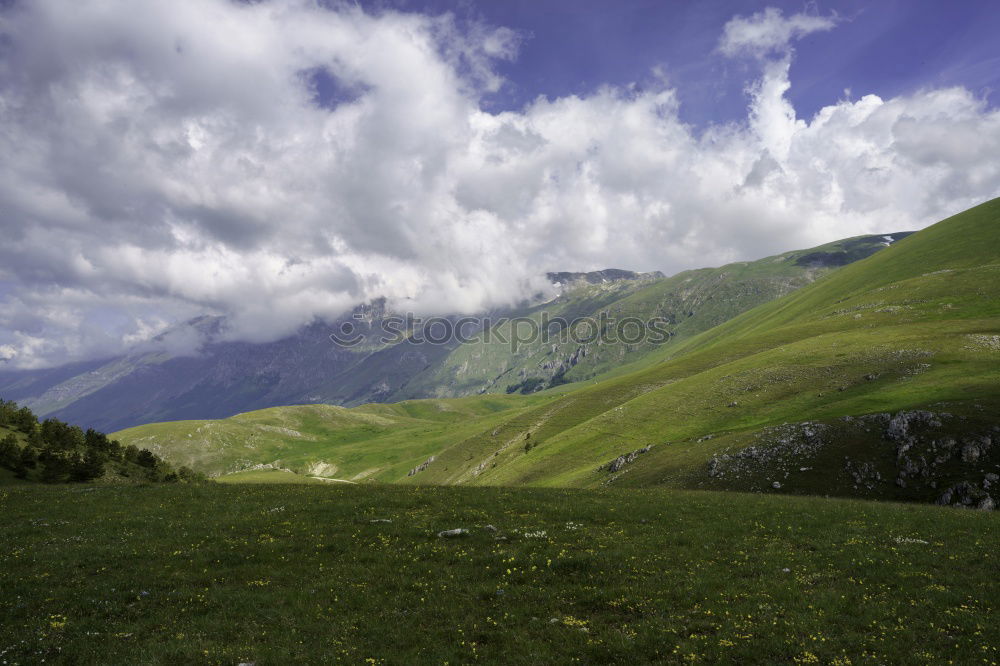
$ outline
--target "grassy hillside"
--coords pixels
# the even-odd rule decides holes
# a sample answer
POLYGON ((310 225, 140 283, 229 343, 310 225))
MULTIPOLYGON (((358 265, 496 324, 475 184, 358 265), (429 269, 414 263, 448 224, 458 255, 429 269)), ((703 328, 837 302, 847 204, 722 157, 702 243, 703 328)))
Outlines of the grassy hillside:
MULTIPOLYGON (((523 343, 514 351, 508 341, 517 335, 512 324, 498 325, 489 341, 482 333, 469 342, 456 347, 448 356, 407 383, 394 397, 451 397, 481 392, 530 391, 620 372, 622 366, 637 364, 654 352, 670 348, 747 310, 792 292, 845 265, 884 250, 890 239, 904 239, 909 233, 898 233, 887 236, 862 236, 753 261, 688 271, 666 278, 569 285, 558 299, 514 315, 533 321, 540 328, 559 317, 571 323, 582 318, 598 322, 603 311, 616 323, 630 317, 645 322, 659 318, 670 336, 666 343, 649 337, 638 342, 613 344, 585 340, 597 331, 581 322, 567 329, 565 334, 523 343)), ((520 324, 517 328, 524 337, 530 332, 530 325, 520 324)), ((615 331, 613 323, 604 330, 615 331)))
MULTIPOLYGON (((657 453, 638 459, 636 466, 654 466, 664 473, 643 475, 649 481, 686 486, 707 482, 708 461, 722 451, 720 441, 698 439, 722 433, 747 433, 778 424, 925 407, 945 410, 983 421, 969 425, 969 434, 983 435, 1000 404, 1000 356, 995 345, 1000 319, 1000 201, 994 201, 943 222, 778 301, 761 306, 669 351, 673 357, 646 369, 570 393, 557 402, 526 411, 497 430, 469 439, 443 453, 420 481, 444 483, 595 485, 608 481, 596 468, 617 456, 654 443, 657 453), (529 436, 534 447, 527 454, 523 445, 529 436)), ((882 489, 888 497, 896 495, 891 477, 882 489)), ((871 450, 874 460, 896 451, 871 450)), ((988 465, 994 472, 996 449, 991 449, 988 465)), ((986 460, 968 472, 985 471, 986 460)))
MULTIPOLYGON (((261 344, 225 341, 226 319, 216 316, 199 317, 183 323, 162 335, 201 340, 198 356, 137 349, 124 356, 46 370, 0 372, 0 396, 31 406, 37 413, 105 431, 158 421, 223 418, 242 412, 275 406, 317 403, 354 406, 372 402, 395 402, 405 399, 503 393, 511 387, 525 393, 564 382, 577 381, 619 369, 623 364, 642 360, 662 345, 648 340, 631 346, 535 340, 513 353, 509 344, 486 344, 481 337, 465 345, 453 339, 442 345, 419 341, 422 328, 417 323, 407 344, 386 343, 383 329, 388 313, 385 301, 376 300, 333 322, 315 321, 288 338, 261 344), (366 338, 362 345, 347 348, 334 344, 329 336, 346 324, 366 338)), ((770 299, 783 295, 838 267, 885 248, 887 236, 866 236, 753 262, 688 272, 673 278, 617 270, 577 275, 554 301, 542 305, 513 308, 503 316, 540 319, 542 311, 571 320, 607 312, 616 317, 663 318, 673 335, 667 347, 770 299)), ((477 330, 469 327, 462 332, 470 336, 477 330)))
POLYGON ((305 472, 317 460, 342 470, 341 478, 440 484, 595 486, 610 484, 800 492, 930 501, 961 483, 975 486, 961 491, 978 504, 1000 466, 1000 445, 994 446, 1000 401, 1000 201, 993 201, 944 221, 776 301, 769 302, 708 331, 653 352, 630 373, 533 395, 447 401, 411 402, 409 409, 462 405, 454 420, 412 421, 393 406, 368 406, 354 410, 299 408, 252 413, 216 424, 162 424, 123 431, 118 438, 154 449, 177 463, 192 464, 217 474, 264 462, 305 472), (260 431, 257 424, 301 429, 284 421, 302 418, 315 414, 308 438, 260 431), (608 470, 611 460, 652 445, 620 469, 608 470), (469 408, 480 400, 499 400, 506 410, 469 408), (890 420, 902 409, 904 422, 902 436, 890 420), (412 477, 407 472, 433 455, 435 459, 412 477), (229 433, 220 440, 202 435, 213 428, 229 433), (378 426, 369 422, 373 414, 390 420, 378 426), (926 409, 936 416, 908 413, 926 409))
MULTIPOLYGON (((168 422, 124 430, 114 435, 123 442, 146 448, 171 460, 214 476, 264 468, 288 469, 300 475, 349 480, 397 480, 444 448, 476 433, 483 428, 497 425, 517 411, 551 400, 548 396, 481 396, 446 401, 432 400, 370 405, 350 409, 328 405, 312 405, 266 409, 217 420, 168 422)), ((280 476, 264 477, 276 481, 280 476)))
POLYGON ((204 485, 166 487, 8 488, 0 490, 0 589, 0 658, 9 664, 46 663, 212 664, 365 663, 693 663, 964 664, 997 662, 1000 633, 994 620, 1000 595, 996 557, 1000 549, 1000 515, 917 506, 801 498, 650 490, 589 492, 563 490, 348 486, 204 485), (471 530, 465 538, 438 538, 436 532, 456 527, 471 530))

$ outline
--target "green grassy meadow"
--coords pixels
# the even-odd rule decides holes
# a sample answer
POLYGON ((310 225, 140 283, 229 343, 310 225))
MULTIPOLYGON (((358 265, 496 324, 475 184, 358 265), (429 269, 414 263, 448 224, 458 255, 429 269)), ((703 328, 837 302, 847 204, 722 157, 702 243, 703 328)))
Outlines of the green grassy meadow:
POLYGON ((996 622, 1000 533, 997 514, 912 505, 722 493, 634 490, 625 491, 266 484, 235 485, 121 486, 3 488, 0 492, 0 587, 0 661, 10 664, 63 663, 194 664, 383 663, 387 664, 692 663, 958 664, 997 663, 1000 631, 996 622), (463 538, 437 538, 437 531, 462 527, 472 532, 463 538))

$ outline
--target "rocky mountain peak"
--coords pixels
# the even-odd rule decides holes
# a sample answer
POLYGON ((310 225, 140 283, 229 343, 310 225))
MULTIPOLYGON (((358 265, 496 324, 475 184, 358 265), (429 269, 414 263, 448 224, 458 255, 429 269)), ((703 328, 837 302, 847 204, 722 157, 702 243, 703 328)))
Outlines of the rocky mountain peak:
POLYGON ((610 268, 602 270, 587 272, 550 272, 546 274, 549 281, 558 286, 563 286, 575 283, 582 282, 589 284, 600 284, 609 282, 654 279, 666 277, 659 271, 641 273, 620 269, 610 268))

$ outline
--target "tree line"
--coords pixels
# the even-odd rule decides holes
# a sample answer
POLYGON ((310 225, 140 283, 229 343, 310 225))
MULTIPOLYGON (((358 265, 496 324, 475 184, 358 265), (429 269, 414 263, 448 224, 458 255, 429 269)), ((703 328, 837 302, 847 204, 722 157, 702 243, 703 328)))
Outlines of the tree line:
POLYGON ((173 482, 197 480, 202 477, 186 467, 175 469, 156 454, 132 445, 125 446, 101 432, 91 429, 85 430, 56 419, 48 418, 42 421, 27 407, 0 399, 0 426, 8 431, 0 440, 0 467, 12 470, 17 478, 48 483, 87 482, 107 476, 116 476, 144 482, 173 482))

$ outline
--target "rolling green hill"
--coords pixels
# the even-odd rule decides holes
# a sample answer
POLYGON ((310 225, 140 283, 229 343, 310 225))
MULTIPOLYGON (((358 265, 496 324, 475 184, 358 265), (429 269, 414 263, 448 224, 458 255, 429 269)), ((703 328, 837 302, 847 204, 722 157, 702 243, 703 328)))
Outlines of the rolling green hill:
MULTIPOLYGON (((948 502, 981 505, 998 468, 1000 444, 995 445, 1000 399, 1000 200, 994 200, 941 222, 784 297, 759 306, 720 325, 646 354, 628 373, 522 397, 508 396, 505 411, 469 411, 453 422, 444 419, 426 430, 400 418, 370 433, 332 419, 329 434, 317 433, 317 442, 301 448, 292 437, 274 436, 291 451, 326 447, 322 461, 357 474, 378 467, 371 478, 408 483, 559 486, 648 485, 830 494, 929 501, 949 497, 948 502), (432 456, 434 460, 413 476, 407 473, 432 456), (623 463, 607 467, 621 455, 623 463)), ((204 425, 159 424, 118 433, 123 441, 141 443, 180 463, 192 463, 192 429, 204 425)), ((245 458, 263 464, 291 457, 271 446, 245 458)), ((216 423, 215 427, 235 433, 253 414, 216 423)), ((342 411, 359 419, 387 406, 342 411)), ((272 418, 286 410, 264 411, 272 418)), ((310 452, 295 463, 307 464, 310 452)), ((208 442, 209 458, 217 447, 208 442)), ((233 470, 216 466, 213 473, 233 470)))
MULTIPOLYGON (((789 423, 921 408, 952 411, 969 419, 962 428, 970 437, 987 434, 1000 399, 1000 365, 995 342, 1000 325, 1000 201, 995 200, 939 224, 782 299, 761 306, 668 351, 668 358, 643 370, 570 393, 556 403, 526 411, 500 429, 471 438, 442 453, 422 481, 449 483, 599 485, 609 478, 596 468, 625 453, 653 444, 655 449, 635 459, 633 476, 647 483, 687 486, 718 485, 726 482, 706 475, 712 457, 743 446, 763 428, 789 423), (522 444, 529 434, 533 445, 527 454, 522 444)), ((871 437, 861 462, 883 467, 897 457, 878 432, 871 437)), ((814 482, 801 485, 813 493, 837 490, 827 482, 835 470, 817 466, 814 482)), ((915 489, 897 487, 886 469, 879 491, 886 496, 907 495, 915 489)), ((810 467, 810 456, 801 456, 801 467, 810 467)))
POLYGON ((518 345, 514 350, 509 342, 519 333, 528 338, 532 327, 526 322, 497 325, 490 340, 482 333, 451 351, 447 356, 406 383, 389 398, 450 397, 487 392, 527 392, 618 373, 625 367, 640 363, 650 355, 673 346, 757 306, 790 293, 838 269, 884 249, 892 239, 904 239, 910 233, 905 232, 884 236, 864 236, 846 239, 806 250, 794 251, 754 261, 688 271, 666 278, 659 276, 641 276, 635 280, 569 282, 557 299, 510 315, 530 321, 540 329, 560 318, 571 324, 565 329, 551 325, 549 338, 540 337, 518 345), (649 335, 634 343, 608 344, 588 339, 598 330, 589 323, 602 324, 601 316, 604 312, 612 323, 602 325, 614 335, 620 332, 615 324, 630 318, 643 322, 658 319, 670 337, 664 342, 649 335))
MULTIPOLYGON (((538 322, 542 317, 598 320, 603 312, 619 320, 631 316, 644 321, 661 319, 672 335, 667 343, 646 339, 635 344, 603 345, 599 342, 536 339, 512 349, 509 343, 489 342, 475 321, 461 331, 472 339, 462 344, 452 338, 439 345, 420 339, 442 335, 415 322, 405 343, 384 328, 393 314, 382 299, 371 302, 335 321, 316 321, 287 338, 259 344, 226 340, 227 321, 221 316, 200 316, 161 334, 161 341, 178 337, 200 341, 198 350, 168 352, 141 346, 123 356, 45 370, 0 371, 0 396, 28 405, 39 414, 106 431, 158 421, 222 418, 243 412, 280 405, 321 404, 352 406, 420 398, 454 397, 512 391, 524 393, 621 371, 623 364, 639 362, 662 347, 670 347, 759 304, 793 291, 840 267, 883 249, 906 232, 882 236, 863 236, 760 260, 686 272, 668 279, 658 273, 638 274, 619 270, 549 275, 561 284, 559 296, 545 303, 526 303, 488 316, 538 322), (329 336, 346 323, 365 336, 364 343, 351 347, 335 345, 329 336)), ((510 323, 492 330, 509 338, 510 323)))
POLYGON ((471 437, 484 427, 497 426, 517 412, 552 399, 548 396, 509 396, 505 395, 367 405, 350 409, 331 405, 313 405, 273 408, 246 413, 222 420, 184 421, 159 423, 124 430, 114 436, 122 441, 144 448, 213 476, 232 475, 234 480, 253 480, 261 477, 248 473, 263 472, 269 479, 282 479, 265 473, 275 470, 289 470, 305 478, 316 477, 355 482, 363 480, 395 481, 459 438, 471 437))

